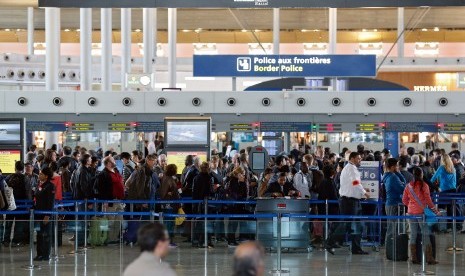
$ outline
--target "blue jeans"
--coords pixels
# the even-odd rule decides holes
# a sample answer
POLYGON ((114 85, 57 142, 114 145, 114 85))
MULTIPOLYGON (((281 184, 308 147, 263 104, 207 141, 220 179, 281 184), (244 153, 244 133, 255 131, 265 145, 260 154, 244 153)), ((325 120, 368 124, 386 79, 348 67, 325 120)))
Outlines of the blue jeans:
POLYGON ((413 219, 409 219, 409 225, 410 231, 409 240, 409 244, 413 245, 416 244, 416 239, 418 234, 421 233, 423 237, 427 237, 424 239, 422 239, 425 245, 425 246, 429 246, 431 243, 429 236, 430 236, 431 230, 429 226, 420 219, 412 218, 413 219))
MULTIPOLYGON (((397 220, 393 219, 389 219, 387 222, 387 227, 385 240, 385 244, 387 244, 387 241, 395 237, 399 225, 397 225, 397 220)), ((397 206, 385 206, 386 215, 389 216, 396 216, 400 215, 399 212, 399 207, 397 206)))

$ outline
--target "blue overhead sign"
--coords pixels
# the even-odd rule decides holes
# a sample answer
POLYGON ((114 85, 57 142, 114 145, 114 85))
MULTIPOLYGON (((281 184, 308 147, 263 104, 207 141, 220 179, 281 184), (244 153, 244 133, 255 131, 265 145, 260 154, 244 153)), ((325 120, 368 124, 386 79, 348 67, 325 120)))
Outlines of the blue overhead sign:
POLYGON ((323 77, 371 77, 376 75, 376 55, 194 55, 193 70, 194 77, 308 77, 312 76, 323 77))
POLYGON ((438 132, 438 126, 436 123, 416 122, 390 122, 386 124, 386 131, 401 132, 438 132))

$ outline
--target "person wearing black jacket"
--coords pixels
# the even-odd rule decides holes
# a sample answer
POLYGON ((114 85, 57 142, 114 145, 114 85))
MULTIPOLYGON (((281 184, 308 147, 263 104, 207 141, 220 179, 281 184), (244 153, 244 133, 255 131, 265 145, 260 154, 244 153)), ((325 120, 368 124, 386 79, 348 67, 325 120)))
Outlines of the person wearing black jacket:
MULTIPOLYGON (((197 155, 192 157, 192 163, 189 167, 181 178, 182 182, 182 197, 192 197, 192 193, 193 181, 195 177, 199 174, 200 159, 197 155)), ((191 231, 192 226, 190 221, 186 220, 184 224, 184 232, 188 238, 185 242, 192 242, 191 231)), ((193 204, 184 204, 184 210, 186 214, 193 214, 193 204)), ((190 161, 190 158, 186 157, 186 167, 190 161)))
MULTIPOLYGON (((11 241, 12 246, 21 246, 28 243, 29 239, 28 235, 28 224, 27 220, 29 215, 6 215, 5 231, 3 244, 7 247, 10 243, 10 235, 13 230, 13 238, 11 241), (14 220, 15 221, 14 228, 13 225, 14 220)), ((22 161, 15 161, 15 174, 9 175, 6 179, 8 186, 12 188, 15 201, 22 200, 32 200, 32 188, 29 181, 27 181, 26 177, 23 173, 24 169, 24 165, 22 161)))
MULTIPOLYGON (((214 193, 213 188, 214 180, 210 173, 210 167, 207 162, 203 162, 200 166, 200 171, 198 175, 193 179, 193 200, 202 200, 207 199, 214 193)), ((214 247, 211 241, 212 233, 208 233, 208 239, 207 244, 205 244, 203 231, 201 230, 204 228, 203 219, 200 221, 196 221, 194 231, 195 235, 197 239, 193 238, 193 246, 197 245, 197 246, 202 248, 206 246, 211 248, 214 247), (199 244, 195 244, 195 240, 197 240, 199 244)), ((205 206, 203 203, 199 203, 194 211, 199 214, 203 214, 205 211, 205 206)))
MULTIPOLYGON (((74 200, 94 199, 93 184, 94 180, 91 165, 92 160, 90 154, 85 154, 81 156, 80 163, 80 167, 76 169, 73 173, 71 177, 70 183, 70 187, 72 194, 74 200)), ((78 232, 78 245, 83 247, 84 243, 84 216, 78 216, 79 231, 78 232)), ((85 207, 82 203, 78 207, 78 211, 85 211, 85 207)), ((70 240, 74 241, 76 237, 75 237, 70 240)))
POLYGON ((66 161, 70 164, 69 165, 68 169, 71 175, 78 166, 78 163, 74 157, 72 155, 72 151, 71 147, 67 146, 66 146, 64 147, 63 148, 63 152, 64 156, 59 159, 58 162, 58 167, 61 168, 64 162, 66 161))
POLYGON ((80 160, 81 164, 79 168, 75 170, 71 177, 70 187, 72 191, 73 199, 78 200, 90 199, 94 198, 93 185, 93 175, 92 171, 90 167, 92 160, 90 154, 83 154, 80 160))
MULTIPOLYGON (((226 197, 230 200, 236 201, 247 200, 247 187, 244 168, 240 167, 236 167, 230 174, 227 181, 226 188, 226 197)), ((238 229, 239 225, 238 219, 229 220, 228 238, 228 246, 233 247, 237 246, 238 244, 235 237, 235 234, 238 229)), ((229 204, 228 207, 228 212, 231 214, 241 214, 245 213, 245 208, 244 204, 229 204)))
POLYGON ((268 189, 264 192, 265 196, 270 197, 280 197, 289 196, 296 192, 298 192, 297 191, 293 185, 293 184, 287 181, 287 177, 286 173, 283 172, 279 173, 279 174, 277 182, 270 183, 268 189))
MULTIPOLYGON (((35 204, 34 209, 37 211, 53 211, 54 206, 55 194, 55 186, 50 181, 53 176, 53 171, 49 168, 45 168, 40 171, 39 176, 40 183, 35 195, 35 204)), ((35 219, 40 222, 40 229, 37 235, 37 256, 33 259, 36 261, 48 261, 49 259, 52 243, 51 244, 52 230, 52 223, 50 220, 51 215, 45 214, 40 214, 35 216, 35 219)))

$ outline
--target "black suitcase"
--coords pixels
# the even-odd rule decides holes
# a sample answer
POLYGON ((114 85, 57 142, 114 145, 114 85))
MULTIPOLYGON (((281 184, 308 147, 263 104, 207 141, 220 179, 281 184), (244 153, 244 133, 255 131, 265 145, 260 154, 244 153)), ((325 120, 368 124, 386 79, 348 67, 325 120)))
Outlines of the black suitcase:
MULTIPOLYGON (((402 223, 398 219, 396 227, 396 235, 392 238, 386 241, 386 259, 394 261, 407 261, 408 259, 409 238, 405 231, 405 219, 402 223)), ((398 215, 404 214, 405 210, 400 211, 405 207, 402 205, 398 205, 398 215)))
POLYGON ((392 238, 388 240, 387 239, 386 248, 386 256, 388 260, 397 261, 407 261, 408 259, 408 235, 406 234, 399 234, 392 238))
MULTIPOLYGON (((416 240, 416 246, 417 260, 421 262, 422 258, 422 235, 420 234, 418 234, 416 240)), ((433 257, 436 258, 436 242, 435 235, 433 234, 429 235, 429 236, 432 247, 433 253, 433 257)))

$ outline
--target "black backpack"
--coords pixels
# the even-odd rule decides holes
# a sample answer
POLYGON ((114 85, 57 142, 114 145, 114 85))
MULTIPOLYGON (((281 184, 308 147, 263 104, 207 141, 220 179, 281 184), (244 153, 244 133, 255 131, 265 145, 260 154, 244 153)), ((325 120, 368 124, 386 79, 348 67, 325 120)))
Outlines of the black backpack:
POLYGON ((26 180, 25 175, 18 173, 17 173, 10 175, 10 176, 8 180, 8 186, 12 188, 13 188, 13 192, 15 199, 20 199, 18 200, 24 199, 28 199, 26 188, 26 180))

